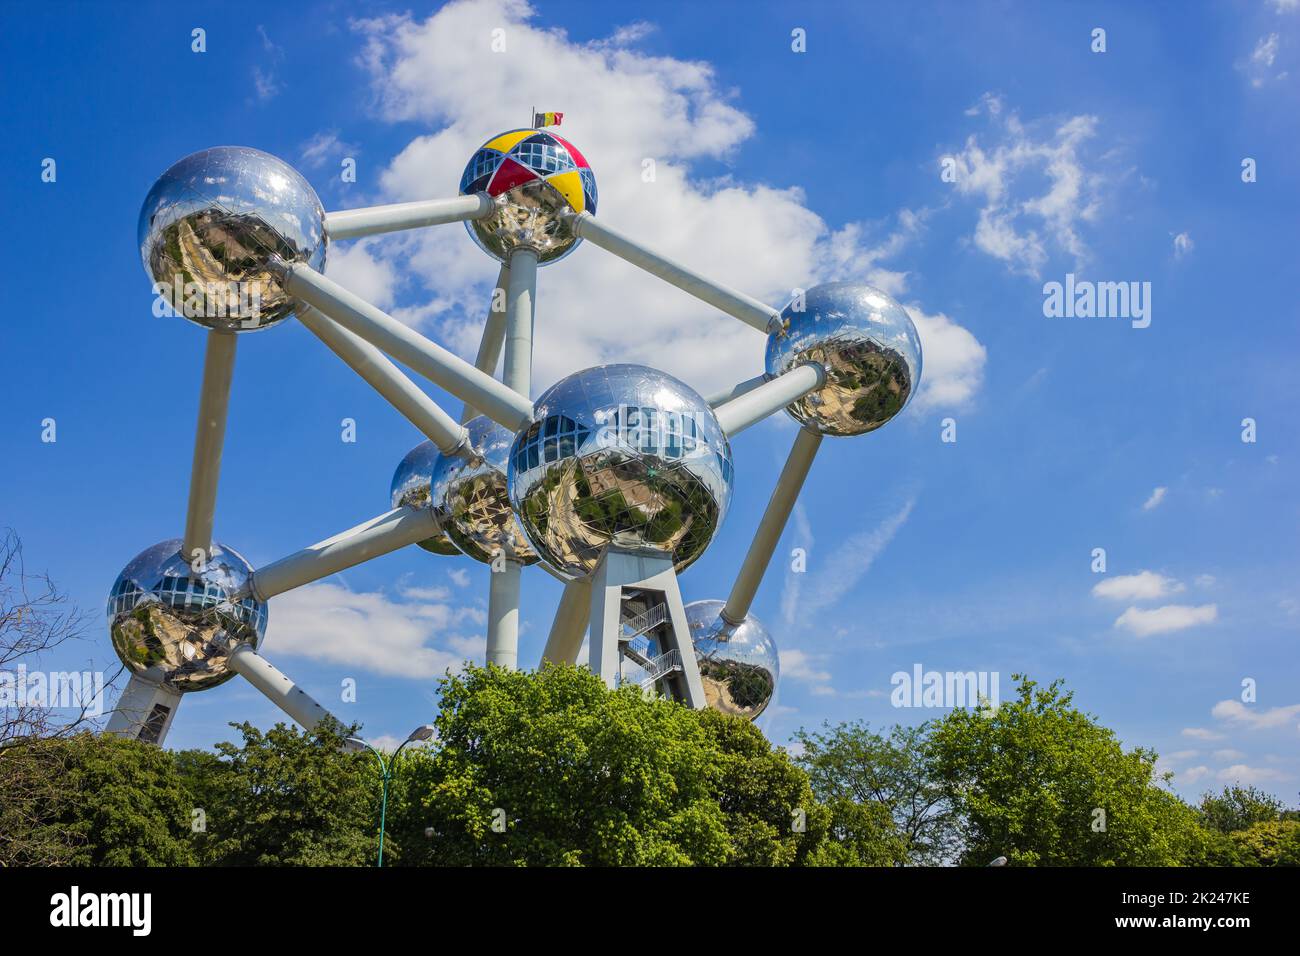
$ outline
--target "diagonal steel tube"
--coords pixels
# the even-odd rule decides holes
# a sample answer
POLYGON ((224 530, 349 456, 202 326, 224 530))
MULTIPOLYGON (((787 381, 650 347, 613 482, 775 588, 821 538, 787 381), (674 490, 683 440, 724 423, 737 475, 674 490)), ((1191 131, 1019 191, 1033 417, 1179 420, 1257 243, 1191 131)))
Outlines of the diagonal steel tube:
MULTIPOLYGON (((310 731, 326 720, 331 720, 343 727, 341 722, 286 675, 248 645, 240 645, 230 652, 229 661, 231 669, 248 680, 250 684, 302 727, 310 731)), ((350 750, 360 749, 358 744, 345 741, 344 748, 350 750)))
MULTIPOLYGON (((503 262, 492 293, 488 312, 474 366, 488 375, 494 376, 497 364, 500 359, 505 336, 506 298, 509 282, 509 266, 503 262)), ((467 404, 463 407, 460 422, 464 425, 480 413, 471 405, 467 404)))
POLYGON ((738 625, 744 622, 806 478, 822 439, 822 435, 801 427, 777 482, 721 615, 729 624, 738 625))
POLYGON ((486 192, 472 195, 327 212, 324 219, 325 230, 330 240, 343 240, 447 223, 481 218, 491 213, 494 204, 486 192))
POLYGON ((541 664, 552 663, 575 663, 588 627, 591 607, 591 585, 589 579, 566 582, 541 659, 541 664))
POLYGON ((745 294, 713 281, 674 261, 652 251, 593 217, 590 213, 567 213, 563 220, 574 234, 604 249, 766 334, 780 326, 780 311, 745 294))
POLYGON ((340 326, 311 306, 298 309, 298 319, 436 445, 443 453, 452 453, 463 445, 466 439, 465 429, 399 370, 379 349, 340 326))
POLYGON ((433 512, 426 508, 417 509, 403 506, 369 520, 353 528, 255 570, 250 577, 246 592, 259 600, 265 601, 281 593, 328 576, 437 534, 438 524, 433 512))
POLYGON ((517 430, 532 420, 532 405, 530 401, 491 376, 426 338, 321 274, 302 264, 282 265, 283 285, 290 294, 312 306, 342 326, 417 372, 511 430, 517 430))
POLYGON ((236 333, 211 330, 208 334, 191 472, 191 478, 182 553, 187 560, 193 560, 200 551, 202 559, 206 562, 211 544, 219 477, 236 351, 236 333))
POLYGON ((825 370, 820 364, 811 362, 796 367, 737 397, 720 405, 714 409, 718 422, 729 438, 767 417, 783 409, 792 402, 821 387, 825 382, 825 370))

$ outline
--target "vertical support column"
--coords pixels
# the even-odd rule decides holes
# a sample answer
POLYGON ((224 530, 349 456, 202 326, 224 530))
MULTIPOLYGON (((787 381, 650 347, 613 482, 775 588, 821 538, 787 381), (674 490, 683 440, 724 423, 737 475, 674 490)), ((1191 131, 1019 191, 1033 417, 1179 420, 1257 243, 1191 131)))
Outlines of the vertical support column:
MULTIPOLYGON (((513 251, 507 261, 503 383, 527 400, 531 387, 532 342, 538 256, 533 249, 520 248, 513 251)), ((519 613, 522 565, 507 559, 491 564, 486 662, 512 670, 517 667, 519 613)))
POLYGON ((106 728, 107 732, 158 745, 162 744, 166 737, 181 699, 180 694, 163 686, 156 681, 133 675, 117 701, 106 728))
POLYGON ((508 261, 509 271, 506 302, 505 356, 503 374, 504 383, 525 398, 529 398, 531 387, 532 343, 538 261, 537 252, 527 248, 519 248, 513 251, 508 261))
POLYGON ((781 473, 721 615, 729 624, 738 625, 746 619, 758 588, 770 562, 821 442, 822 435, 801 427, 781 473))
POLYGON ((500 571, 490 564, 486 662, 510 670, 517 670, 519 614, 522 567, 517 561, 504 560, 500 571))
POLYGON ((670 557, 666 555, 631 552, 609 547, 603 556, 592 579, 589 649, 590 668, 609 686, 616 686, 622 652, 621 636, 624 593, 629 589, 661 593, 668 610, 668 620, 657 633, 661 652, 678 652, 681 669, 665 676, 674 696, 692 708, 701 709, 707 704, 675 570, 670 557))
POLYGON ((619 644, 623 591, 617 575, 609 566, 611 554, 607 552, 597 569, 591 584, 590 626, 588 667, 611 689, 617 685, 621 652, 619 644))
MULTIPOLYGON (((495 375, 496 367, 501 356, 505 334, 506 302, 509 286, 510 266, 504 262, 500 268, 498 277, 490 299, 488 312, 474 366, 488 375, 495 375)), ((465 403, 459 423, 464 424, 480 414, 471 404, 465 403)))
POLYGON ((575 663, 588 625, 592 602, 590 581, 578 580, 566 583, 541 660, 541 665, 548 663, 575 663))
POLYGON ((187 561, 192 561, 196 550, 202 550, 204 561, 208 557, 211 544, 217 492, 236 348, 236 336, 233 332, 213 331, 208 333, 191 474, 191 479, 182 553, 187 561))

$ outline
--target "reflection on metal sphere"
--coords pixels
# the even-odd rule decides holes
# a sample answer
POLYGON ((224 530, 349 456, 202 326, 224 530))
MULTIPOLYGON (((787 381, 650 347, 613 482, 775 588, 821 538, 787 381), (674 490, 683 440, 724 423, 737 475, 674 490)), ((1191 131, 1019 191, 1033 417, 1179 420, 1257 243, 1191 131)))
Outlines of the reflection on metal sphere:
POLYGON ((712 708, 726 714, 754 719, 762 713, 773 697, 779 677, 779 657, 775 643, 762 625, 751 614, 738 626, 727 623, 720 615, 725 603, 714 599, 687 603, 685 610, 707 703, 712 708))
POLYGON ((637 365, 607 365, 578 372, 552 386, 536 401, 534 423, 519 433, 510 452, 509 497, 532 544, 553 569, 568 579, 589 577, 609 544, 669 554, 679 571, 703 554, 723 521, 730 501, 733 477, 730 446, 708 404, 695 391, 666 373, 637 365))
POLYGON ((191 154, 170 167, 152 187, 140 212, 138 235, 145 270, 176 312, 205 328, 236 332, 263 329, 291 316, 296 305, 267 266, 272 256, 324 270, 327 243, 322 205, 314 190, 296 170, 276 157, 247 147, 217 147, 191 154))
POLYGON ((176 538, 153 546, 135 557, 118 576, 106 604, 112 645, 123 663, 135 674, 150 677, 179 692, 202 690, 222 683, 234 674, 228 664, 229 652, 245 643, 256 649, 264 636, 267 618, 266 604, 251 597, 237 597, 251 574, 251 566, 235 551, 213 543, 207 567, 197 574, 180 553, 182 541, 176 538))
POLYGON ((882 426, 905 408, 919 383, 922 362, 920 342, 914 325, 904 308, 883 292, 864 284, 838 282, 815 286, 785 308, 781 314, 782 328, 769 336, 766 353, 766 372, 773 377, 807 361, 819 362, 827 371, 827 384, 788 406, 789 413, 801 423, 825 435, 846 436, 866 433, 882 426))
POLYGON ((438 456, 433 469, 430 492, 440 521, 451 541, 462 553, 483 563, 490 563, 498 553, 526 565, 539 561, 537 553, 530 547, 511 509, 507 489, 507 457, 515 435, 484 415, 467 422, 468 446, 458 454, 438 456))
MULTIPOLYGON (((426 440, 413 448, 400 462, 394 474, 391 487, 391 503, 393 508, 405 506, 417 509, 434 507, 430 492, 431 476, 435 465, 441 454, 432 441, 426 440)), ((418 542, 419 547, 432 553, 443 555, 456 555, 460 553, 444 531, 440 530, 437 534, 418 542)), ((442 518, 434 509, 441 529, 442 518)))
POLYGON ((467 221, 466 226, 481 248, 503 262, 514 248, 523 247, 535 249, 540 263, 552 262, 566 255, 580 240, 561 223, 560 215, 568 210, 595 213, 597 201, 596 185, 593 173, 584 157, 573 145, 551 132, 538 129, 520 129, 500 134, 487 142, 472 156, 461 179, 460 193, 466 195, 486 191, 493 199, 496 209, 486 218, 467 221))

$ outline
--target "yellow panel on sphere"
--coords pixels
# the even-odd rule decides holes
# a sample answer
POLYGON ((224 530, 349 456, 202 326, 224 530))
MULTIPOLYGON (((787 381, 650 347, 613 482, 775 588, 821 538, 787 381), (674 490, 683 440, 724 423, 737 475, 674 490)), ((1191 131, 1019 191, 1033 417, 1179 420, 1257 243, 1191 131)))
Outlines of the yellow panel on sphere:
POLYGON ((565 197, 574 211, 580 213, 584 211, 584 196, 581 175, 575 170, 548 177, 546 181, 565 197))
POLYGON ((502 134, 485 144, 482 148, 497 150, 504 153, 522 140, 536 133, 535 129, 518 130, 502 134))

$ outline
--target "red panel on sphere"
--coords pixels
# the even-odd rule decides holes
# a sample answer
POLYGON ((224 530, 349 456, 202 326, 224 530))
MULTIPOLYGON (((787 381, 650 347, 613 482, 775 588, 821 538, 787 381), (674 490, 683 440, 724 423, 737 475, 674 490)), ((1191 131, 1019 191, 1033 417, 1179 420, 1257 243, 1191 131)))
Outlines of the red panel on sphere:
POLYGON ((487 191, 491 196, 496 196, 508 191, 518 185, 538 178, 535 172, 510 158, 505 158, 501 164, 488 187, 487 191))
POLYGON ((575 163, 580 168, 589 168, 589 165, 585 158, 571 143, 552 133, 550 135, 567 149, 575 163))

